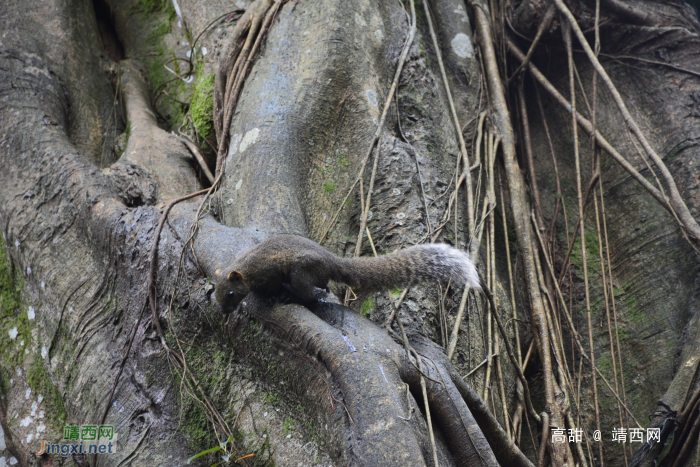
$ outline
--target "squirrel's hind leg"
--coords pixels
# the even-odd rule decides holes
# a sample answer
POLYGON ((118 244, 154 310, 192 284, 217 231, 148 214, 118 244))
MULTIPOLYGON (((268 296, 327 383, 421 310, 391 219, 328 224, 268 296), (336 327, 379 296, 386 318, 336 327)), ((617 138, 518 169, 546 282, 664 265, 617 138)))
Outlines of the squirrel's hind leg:
POLYGON ((305 271, 295 270, 297 271, 291 271, 290 276, 290 286, 292 293, 304 302, 311 302, 317 300, 314 291, 314 284, 313 277, 305 271))

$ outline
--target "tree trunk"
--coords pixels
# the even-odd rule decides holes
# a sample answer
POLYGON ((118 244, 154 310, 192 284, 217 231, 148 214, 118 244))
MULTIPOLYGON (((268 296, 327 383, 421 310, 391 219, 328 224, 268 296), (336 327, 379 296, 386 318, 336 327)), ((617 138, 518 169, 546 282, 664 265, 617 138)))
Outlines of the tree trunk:
POLYGON ((61 453, 37 456, 42 441, 63 444, 65 426, 113 425, 117 453, 67 457, 67 465, 182 465, 198 453, 220 446, 191 464, 423 466, 642 465, 692 465, 698 440, 698 235, 700 166, 697 154, 699 71, 694 68, 700 27, 691 9, 678 0, 602 1, 596 22, 596 1, 441 1, 294 0, 229 2, 124 0, 41 0, 0 4, 0 218, 3 236, 0 294, 0 465, 58 465, 61 453), (444 242, 471 252, 493 301, 458 284, 430 284, 368 295, 333 283, 330 297, 306 308, 288 294, 250 294, 229 317, 219 314, 213 291, 216 274, 249 247, 281 232, 308 236, 339 256, 373 256, 424 242, 444 242), (660 443, 618 443, 611 438, 613 428, 632 428, 666 427, 660 443), (595 54, 598 31, 603 76, 577 37, 579 27, 595 54), (582 429, 581 442, 569 442, 569 429, 582 429), (567 442, 558 443, 555 430, 563 428, 567 442), (534 40, 534 53, 520 66, 534 40), (600 131, 595 147, 588 133, 600 131), (211 187, 207 194, 179 199, 211 187))

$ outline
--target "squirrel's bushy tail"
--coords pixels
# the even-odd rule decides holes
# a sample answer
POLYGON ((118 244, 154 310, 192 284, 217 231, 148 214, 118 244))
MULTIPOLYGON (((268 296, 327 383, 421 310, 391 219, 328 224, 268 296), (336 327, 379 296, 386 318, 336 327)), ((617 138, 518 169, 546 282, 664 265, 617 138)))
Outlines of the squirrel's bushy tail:
POLYGON ((466 284, 472 288, 480 289, 479 277, 475 266, 466 252, 458 250, 446 244, 428 244, 416 246, 387 255, 374 258, 339 258, 342 264, 341 271, 341 276, 333 279, 364 291, 371 290, 387 290, 399 287, 408 287, 423 283, 434 281, 440 281, 447 283, 451 278, 453 284, 461 286, 466 284))

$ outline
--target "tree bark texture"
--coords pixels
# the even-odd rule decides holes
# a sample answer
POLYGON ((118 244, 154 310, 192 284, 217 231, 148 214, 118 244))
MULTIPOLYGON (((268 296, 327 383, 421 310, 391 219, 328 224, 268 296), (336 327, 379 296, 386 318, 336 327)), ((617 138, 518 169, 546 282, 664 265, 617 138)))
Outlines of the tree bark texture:
MULTIPOLYGON (((509 40, 527 51, 550 4, 544 1, 494 2, 428 1, 469 159, 462 161, 455 125, 422 5, 416 4, 418 27, 375 151, 377 171, 361 256, 380 254, 432 239, 479 252, 474 259, 490 281, 508 336, 499 335, 484 300, 470 294, 454 357, 444 355, 463 289, 432 284, 410 289, 397 313, 415 353, 404 347, 397 324, 384 328, 399 293, 358 294, 347 308, 332 297, 306 309, 291 297, 251 294, 228 318, 219 315, 212 292, 216 274, 244 250, 277 233, 310 236, 338 256, 352 256, 371 175, 368 169, 354 186, 362 159, 375 135, 410 26, 410 6, 399 1, 341 0, 289 1, 281 5, 252 61, 228 129, 229 143, 217 192, 175 205, 164 225, 153 264, 150 258, 166 202, 210 186, 178 132, 197 142, 211 170, 215 170, 217 102, 212 103, 217 69, 236 44, 230 40, 242 13, 262 6, 262 1, 154 3, 142 0, 4 0, 0 5, 0 221, 3 237, 0 333, 0 462, 39 465, 38 440, 62 441, 64 426, 94 424, 114 425, 119 441, 119 452, 66 465, 184 465, 192 455, 232 438, 226 449, 242 465, 434 466, 426 407, 430 411, 439 466, 532 466, 544 441, 544 463, 574 465, 580 455, 573 443, 561 448, 538 434, 575 422, 592 444, 587 465, 602 465, 592 438, 595 404, 600 405, 605 464, 623 466, 634 454, 608 439, 620 422, 618 400, 598 376, 599 401, 593 400, 592 370, 571 338, 588 335, 580 244, 571 250, 571 273, 560 283, 577 332, 570 331, 530 217, 535 198, 547 228, 539 231, 551 248, 555 273, 561 273, 577 215, 571 116, 532 75, 535 66, 563 96, 570 99, 567 58, 561 35, 563 15, 551 15, 529 67, 509 81, 521 61, 507 49, 509 40), (515 346, 515 328, 522 340, 519 359, 534 345, 526 372, 535 410, 548 425, 522 421, 518 436, 509 432, 522 395, 510 359, 487 355, 505 337, 515 346), (477 248, 471 246, 463 171, 471 169, 476 225, 493 208, 497 220, 505 209, 509 232, 498 222, 477 248), (488 205, 485 152, 495 150, 496 191, 503 189, 505 205, 488 205), (154 266, 156 314, 150 313, 148 279, 154 266), (533 159, 528 172, 524 136, 531 139, 533 159), (515 275, 509 280, 505 233, 515 275), (519 79, 524 79, 524 101, 515 98, 519 79), (539 94, 547 127, 539 114, 539 94), (529 133, 520 124, 526 113, 529 133), (563 375, 573 369, 573 384, 563 375)), ((673 215, 603 150, 600 154, 600 176, 609 246, 601 250, 595 225, 601 191, 594 191, 586 208, 585 228, 595 360, 601 375, 618 385, 611 366, 622 361, 619 395, 637 420, 655 427, 687 406, 698 387, 698 256, 673 215), (616 310, 615 357, 611 352, 606 314, 614 296, 616 310)), ((664 159, 693 220, 700 219, 699 104, 698 23, 680 1, 601 1, 600 60, 653 149, 664 159)), ((639 143, 628 130, 609 91, 598 80, 595 127, 652 185, 657 183, 639 143)), ((593 67, 573 39, 578 113, 592 121, 593 67)), ((566 2, 592 45, 596 1, 566 2)), ((585 187, 595 160, 584 129, 578 132, 585 187)), ((634 465, 653 465, 662 445, 637 453, 634 465)), ((678 431, 692 432, 698 409, 689 410, 678 431)), ((221 461, 221 451, 193 461, 207 466, 221 461)))

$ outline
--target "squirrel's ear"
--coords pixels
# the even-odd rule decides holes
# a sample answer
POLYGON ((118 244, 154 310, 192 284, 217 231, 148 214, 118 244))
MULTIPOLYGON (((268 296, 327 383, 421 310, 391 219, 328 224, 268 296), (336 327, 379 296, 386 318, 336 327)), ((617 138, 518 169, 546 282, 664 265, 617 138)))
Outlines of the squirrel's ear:
POLYGON ((218 268, 215 272, 215 278, 219 278, 218 277, 221 272, 220 268, 219 270, 218 268))
POLYGON ((238 281, 242 280, 242 274, 238 271, 233 271, 229 273, 228 278, 229 281, 238 281))

